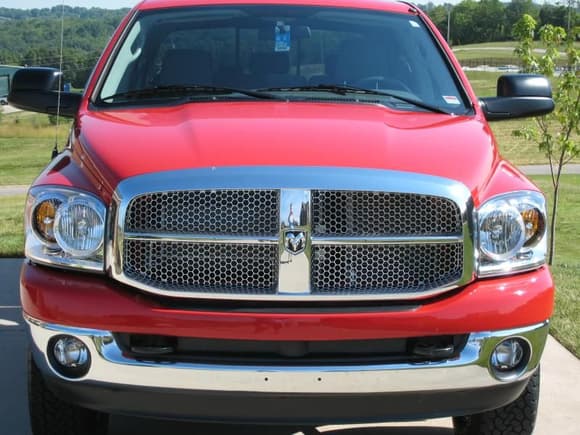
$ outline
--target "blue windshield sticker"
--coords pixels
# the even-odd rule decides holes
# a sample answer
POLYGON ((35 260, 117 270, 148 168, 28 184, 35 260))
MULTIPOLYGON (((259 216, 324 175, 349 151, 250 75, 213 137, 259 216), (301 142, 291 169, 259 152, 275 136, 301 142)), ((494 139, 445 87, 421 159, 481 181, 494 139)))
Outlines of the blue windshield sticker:
POLYGON ((275 25, 275 52, 286 52, 290 51, 291 47, 291 26, 287 25, 280 21, 275 25))

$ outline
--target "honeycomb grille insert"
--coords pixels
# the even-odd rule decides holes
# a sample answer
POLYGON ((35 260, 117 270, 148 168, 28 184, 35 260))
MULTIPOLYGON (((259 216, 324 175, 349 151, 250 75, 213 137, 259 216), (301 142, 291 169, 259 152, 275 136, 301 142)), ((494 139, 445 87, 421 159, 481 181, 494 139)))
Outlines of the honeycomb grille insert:
POLYGON ((462 234, 462 221, 460 211, 456 204, 451 200, 439 197, 426 195, 380 192, 352 191, 327 191, 317 190, 312 192, 312 220, 313 236, 390 236, 397 235, 420 236, 462 234))
POLYGON ((469 259, 464 263, 464 223, 461 208, 450 198, 418 193, 396 193, 377 191, 274 189, 220 189, 216 190, 181 190, 138 194, 125 201, 126 208, 119 223, 125 238, 116 244, 117 259, 122 266, 120 280, 149 292, 179 297, 269 300, 299 300, 382 299, 401 299, 423 297, 461 284, 469 259), (305 252, 293 255, 287 245, 285 219, 295 199, 308 198, 298 231, 307 240, 305 252))
POLYGON ((278 248, 274 245, 232 244, 234 245, 218 244, 136 240, 125 240, 124 245, 124 269, 126 276, 144 284, 165 291, 177 291, 238 294, 257 294, 262 295, 275 294, 278 280, 278 248))
POLYGON ((416 245, 333 246, 317 246, 313 248, 312 294, 342 295, 365 294, 383 294, 402 293, 409 294, 428 291, 447 285, 460 279, 463 268, 463 246, 458 242, 448 244, 416 245))
POLYGON ((261 235, 271 236, 278 233, 278 214, 279 192, 275 190, 209 190, 207 191, 183 191, 152 193, 136 197, 128 207, 125 225, 126 231, 132 232, 185 234, 189 233, 202 234, 261 235))

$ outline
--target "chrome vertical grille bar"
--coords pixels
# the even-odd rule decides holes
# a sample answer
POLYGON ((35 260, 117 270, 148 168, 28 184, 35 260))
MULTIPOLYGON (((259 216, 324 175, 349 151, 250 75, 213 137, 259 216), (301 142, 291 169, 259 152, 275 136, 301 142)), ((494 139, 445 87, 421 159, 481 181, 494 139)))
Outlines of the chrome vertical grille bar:
POLYGON ((310 292, 311 246, 310 191, 297 189, 282 189, 280 197, 280 242, 279 275, 278 295, 298 295, 307 296, 310 292))

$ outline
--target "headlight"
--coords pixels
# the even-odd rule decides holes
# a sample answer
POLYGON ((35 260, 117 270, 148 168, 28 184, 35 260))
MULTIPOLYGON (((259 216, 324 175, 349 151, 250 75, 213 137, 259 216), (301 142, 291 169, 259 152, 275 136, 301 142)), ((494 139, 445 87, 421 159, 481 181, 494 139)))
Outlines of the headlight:
POLYGON ((48 244, 56 248, 56 241, 54 233, 54 223, 56 216, 56 211, 65 199, 64 197, 58 197, 54 195, 50 195, 45 198, 40 198, 36 203, 32 212, 32 220, 31 225, 36 235, 39 239, 44 241, 48 244))
POLYGON ((36 262, 71 268, 78 268, 95 271, 104 271, 103 250, 106 216, 106 209, 103 203, 97 198, 87 193, 67 188, 42 186, 31 188, 27 202, 26 219, 26 256, 36 262))
POLYGON ((88 258, 96 254, 103 244, 105 223, 104 210, 93 201, 91 201, 86 198, 74 198, 59 207, 56 214, 54 232, 57 243, 66 253, 79 258, 88 258))
POLYGON ((547 250, 546 235, 546 215, 544 198, 540 193, 529 191, 521 191, 495 197, 483 204, 477 211, 478 269, 478 276, 484 276, 503 275, 515 272, 533 269, 544 264, 547 250))

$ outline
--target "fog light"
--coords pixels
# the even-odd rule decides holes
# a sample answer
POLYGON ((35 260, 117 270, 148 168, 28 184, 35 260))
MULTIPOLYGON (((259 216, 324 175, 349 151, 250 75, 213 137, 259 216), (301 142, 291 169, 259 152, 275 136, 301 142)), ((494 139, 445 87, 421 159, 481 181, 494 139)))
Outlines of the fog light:
POLYGON ((520 338, 510 338, 499 343, 495 348, 491 357, 491 363, 492 369, 496 377, 503 380, 513 379, 521 375, 524 371, 529 361, 530 351, 528 343, 520 338))
POLYGON ((72 336, 65 335, 56 337, 49 342, 48 354, 51 364, 55 370, 64 376, 72 378, 78 378, 85 375, 88 371, 90 366, 90 353, 86 345, 80 340, 72 336))
POLYGON ((69 336, 58 339, 54 345, 54 349, 53 350, 55 358, 63 367, 74 368, 84 365, 88 362, 88 350, 84 344, 84 343, 77 339, 69 336))

